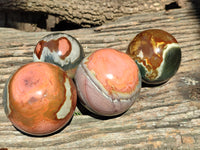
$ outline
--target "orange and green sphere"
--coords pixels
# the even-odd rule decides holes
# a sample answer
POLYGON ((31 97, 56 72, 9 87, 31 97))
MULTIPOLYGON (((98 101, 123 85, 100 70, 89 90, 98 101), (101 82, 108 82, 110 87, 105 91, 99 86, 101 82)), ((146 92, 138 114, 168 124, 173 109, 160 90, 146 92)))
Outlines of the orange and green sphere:
POLYGON ((130 43, 126 52, 137 64, 140 70, 142 78, 142 81, 147 84, 161 84, 166 82, 173 76, 174 76, 178 69, 180 65, 181 61, 181 49, 177 41, 172 35, 167 32, 163 30, 157 29, 150 29, 142 32, 136 35, 135 37, 130 43))

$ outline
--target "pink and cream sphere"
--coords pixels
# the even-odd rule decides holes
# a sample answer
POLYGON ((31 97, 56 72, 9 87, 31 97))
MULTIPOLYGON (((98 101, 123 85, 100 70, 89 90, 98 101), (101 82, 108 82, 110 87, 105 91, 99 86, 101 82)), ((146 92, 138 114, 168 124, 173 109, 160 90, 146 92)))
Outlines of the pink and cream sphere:
POLYGON ((141 78, 139 70, 135 62, 126 54, 117 50, 109 48, 104 48, 106 49, 101 49, 94 52, 88 56, 84 58, 82 62, 78 66, 75 76, 75 80, 79 97, 81 102, 87 109, 96 114, 104 116, 113 116, 121 114, 128 110, 132 105, 136 99, 139 95, 141 87, 141 78))
POLYGON ((16 128, 28 134, 38 136, 42 136, 47 135, 53 133, 58 130, 65 126, 71 119, 76 106, 77 99, 77 95, 75 86, 73 82, 61 68, 55 65, 49 63, 39 62, 34 62, 25 65, 20 68, 11 76, 6 85, 4 91, 4 109, 8 118, 16 128))

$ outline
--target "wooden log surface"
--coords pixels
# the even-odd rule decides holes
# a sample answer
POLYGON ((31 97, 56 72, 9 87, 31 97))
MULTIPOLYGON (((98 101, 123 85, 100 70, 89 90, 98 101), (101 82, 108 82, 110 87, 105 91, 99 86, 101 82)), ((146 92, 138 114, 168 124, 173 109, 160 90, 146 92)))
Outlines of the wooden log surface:
POLYGON ((115 0, 81 0, 83 1, 76 0, 72 0, 68 1, 64 0, 47 0, 43 1, 39 0, 0 0, 0 10, 11 10, 21 12, 38 12, 42 13, 49 14, 56 16, 61 20, 67 20, 80 25, 85 26, 89 26, 100 25, 108 20, 112 20, 120 16, 129 15, 137 12, 144 11, 156 11, 165 9, 165 5, 175 1, 173 0, 164 0, 160 1, 156 0, 148 0, 144 1, 132 0, 127 1, 115 0))
MULTIPOLYGON (((15 129, 5 115, 2 104, 2 94, 5 83, 9 76, 21 66, 32 61, 32 56, 33 50, 38 40, 51 32, 25 32, 9 28, 0 28, 0 148, 17 149, 87 149, 91 150, 96 149, 172 149, 200 149, 200 64, 200 25, 199 14, 193 9, 182 8, 173 10, 167 12, 163 11, 148 13, 144 13, 123 17, 114 22, 93 28, 64 31, 62 32, 70 34, 78 39, 82 45, 86 54, 90 53, 98 49, 108 47, 117 49, 121 51, 125 51, 131 39, 138 33, 146 29, 157 28, 165 30, 172 34, 178 41, 182 49, 182 60, 181 65, 176 75, 163 85, 154 87, 142 87, 140 96, 131 108, 125 113, 119 117, 107 119, 95 117, 87 113, 79 115, 75 115, 69 125, 58 133, 45 137, 33 137, 25 135, 15 129)), ((76 111, 79 112, 78 108, 76 111)))
POLYGON ((120 17, 144 12, 149 12, 163 10, 172 8, 177 7, 190 7, 190 0, 140 0, 142 1, 134 0, 125 1, 117 0, 72 0, 68 1, 64 0, 47 0, 43 1, 39 0, 0 0, 0 26, 13 27, 21 30, 30 31, 41 31, 45 30, 49 31, 53 30, 54 32, 58 28, 62 28, 62 30, 75 29, 82 27, 92 27, 101 25, 107 22, 110 22, 120 17))

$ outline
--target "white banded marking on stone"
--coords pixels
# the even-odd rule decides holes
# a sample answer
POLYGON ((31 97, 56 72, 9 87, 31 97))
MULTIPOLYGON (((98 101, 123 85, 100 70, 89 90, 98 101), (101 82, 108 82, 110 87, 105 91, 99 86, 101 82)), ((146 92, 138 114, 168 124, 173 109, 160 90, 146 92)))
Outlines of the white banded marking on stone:
POLYGON ((66 117, 70 111, 72 103, 71 100, 71 86, 69 80, 70 79, 66 79, 66 82, 64 83, 66 90, 66 98, 64 103, 61 107, 60 109, 56 114, 56 115, 58 119, 62 119, 66 117))
POLYGON ((140 50, 139 55, 138 53, 137 57, 140 57, 142 60, 144 57, 142 50, 140 50))

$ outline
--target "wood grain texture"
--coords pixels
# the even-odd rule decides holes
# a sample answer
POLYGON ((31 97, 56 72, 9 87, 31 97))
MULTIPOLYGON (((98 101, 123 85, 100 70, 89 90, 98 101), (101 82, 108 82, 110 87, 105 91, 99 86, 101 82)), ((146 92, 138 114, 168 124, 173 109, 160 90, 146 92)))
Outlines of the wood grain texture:
POLYGON ((0 148, 17 149, 86 149, 90 150, 97 149, 115 150, 126 149, 200 149, 200 64, 200 21, 195 10, 183 8, 174 10, 167 12, 162 11, 149 13, 142 13, 121 18, 113 22, 96 28, 73 30, 64 32, 72 35, 78 39, 82 45, 86 54, 90 53, 98 49, 106 47, 115 48, 121 51, 125 51, 131 39, 138 33, 146 29, 155 28, 164 29, 173 35, 178 41, 182 49, 182 60, 181 65, 176 75, 165 84, 155 87, 143 87, 141 91, 140 97, 126 113, 116 118, 102 119, 87 114, 75 115, 69 125, 64 128, 61 132, 47 137, 31 137, 23 134, 15 129, 6 117, 2 105, 2 94, 5 83, 9 76, 21 66, 32 61, 32 52, 38 40, 51 32, 24 32, 8 28, 0 28, 0 148))
MULTIPOLYGON (((43 0, 45 1, 37 0, 0 0, 0 11, 6 12, 8 20, 18 22, 18 26, 24 22, 18 18, 20 18, 20 13, 24 18, 27 15, 31 17, 31 14, 22 14, 28 12, 32 12, 32 20, 36 20, 39 15, 38 13, 43 14, 54 16, 55 22, 53 23, 57 23, 60 21, 65 20, 79 25, 83 27, 88 27, 100 25, 108 21, 112 21, 116 19, 121 16, 134 14, 144 12, 164 10, 166 5, 176 1, 174 0, 160 0, 162 1, 154 0, 148 0, 144 1, 132 0, 127 1, 115 0, 72 0, 68 1, 64 0, 43 0), (14 11, 14 13, 11 12, 14 11)), ((187 2, 187 0, 181 0, 181 1, 187 2)), ((29 21, 28 17, 26 20, 29 21)), ((26 21, 23 23, 26 24, 26 21)), ((47 25, 48 27, 48 20, 47 25)))

